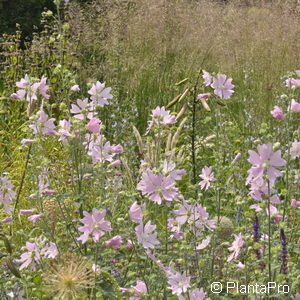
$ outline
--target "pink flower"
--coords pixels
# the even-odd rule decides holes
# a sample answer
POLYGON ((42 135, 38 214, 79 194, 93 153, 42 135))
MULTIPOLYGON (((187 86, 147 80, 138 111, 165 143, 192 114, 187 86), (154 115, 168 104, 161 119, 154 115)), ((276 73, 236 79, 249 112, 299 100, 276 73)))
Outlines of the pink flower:
POLYGON ((120 235, 116 235, 118 236, 115 236, 109 240, 105 242, 106 245, 112 247, 116 249, 121 247, 122 243, 122 237, 120 235))
POLYGON ((57 132, 55 131, 55 127, 54 123, 55 119, 53 118, 49 119, 48 115, 41 109, 41 110, 37 112, 38 118, 36 121, 34 121, 32 125, 29 125, 29 126, 33 131, 34 134, 43 134, 49 136, 53 136, 57 135, 57 132))
POLYGON ((181 231, 181 227, 179 223, 176 219, 171 218, 169 219, 168 220, 168 226, 167 224, 168 229, 173 233, 169 236, 172 238, 174 238, 178 240, 182 238, 184 233, 181 231))
POLYGON ((98 242, 100 237, 102 237, 105 233, 105 231, 111 231, 111 223, 107 221, 103 220, 106 214, 106 210, 101 210, 101 211, 94 208, 93 207, 92 214, 89 214, 89 213, 85 211, 83 212, 84 216, 84 218, 80 220, 84 225, 84 226, 79 227, 78 230, 83 233, 77 240, 82 241, 83 245, 87 241, 89 236, 92 235, 94 242, 98 242))
POLYGON ((14 189, 14 187, 10 180, 5 177, 0 177, 0 204, 4 205, 3 206, 4 211, 8 214, 12 214, 11 213, 13 210, 11 206, 11 205, 13 201, 16 197, 16 192, 12 189, 14 189))
POLYGON ((202 99, 206 101, 207 101, 210 95, 211 94, 205 93, 203 94, 198 94, 197 99, 202 99))
POLYGON ((213 77, 212 76, 210 73, 204 70, 203 69, 203 73, 202 77, 204 80, 204 85, 206 86, 210 86, 212 82, 213 77))
POLYGON ((21 143, 23 146, 32 144, 34 140, 30 139, 23 139, 22 138, 21 143))
POLYGON ((300 112, 300 103, 296 102, 293 98, 291 101, 291 110, 295 112, 300 112))
POLYGON ((48 95, 47 92, 48 88, 49 90, 49 86, 45 83, 47 82, 47 78, 43 76, 42 77, 40 81, 41 82, 36 83, 38 89, 40 93, 45 99, 49 99, 50 97, 49 93, 48 95))
POLYGON ((79 85, 75 84, 77 85, 73 85, 70 90, 74 92, 79 92, 80 90, 80 89, 79 85))
POLYGON ((245 265, 240 262, 238 262, 237 267, 241 270, 245 269, 245 265))
POLYGON ((211 239, 210 235, 209 237, 203 240, 196 248, 196 250, 202 250, 208 246, 211 240, 211 239))
POLYGON ((118 144, 119 145, 113 145, 112 148, 112 152, 115 153, 122 153, 124 150, 122 146, 118 144))
POLYGON ((83 99, 85 100, 77 99, 77 105, 73 104, 72 103, 70 112, 75 115, 74 116, 74 117, 79 120, 85 120, 86 118, 90 119, 93 118, 94 114, 95 114, 93 111, 93 107, 91 107, 88 101, 88 98, 83 99))
POLYGON ((254 180, 258 178, 262 178, 265 173, 270 181, 271 185, 273 185, 277 177, 279 177, 282 175, 280 171, 275 168, 276 167, 284 166, 287 162, 281 158, 281 151, 279 150, 273 153, 273 147, 271 142, 267 144, 259 145, 257 147, 258 153, 254 151, 250 150, 248 152, 250 156, 248 160, 252 165, 251 169, 248 172, 247 184, 254 180))
POLYGON ((70 133, 71 127, 71 122, 67 120, 64 119, 59 121, 59 125, 60 129, 59 128, 58 133, 60 136, 59 141, 62 141, 64 143, 68 142, 66 141, 73 135, 70 133))
POLYGON ((33 215, 29 217, 28 216, 28 220, 35 224, 42 216, 42 214, 37 214, 33 215))
POLYGON ((123 163, 119 160, 116 160, 112 162, 111 163, 110 165, 114 167, 117 167, 121 165, 123 163))
POLYGON ((291 78, 287 78, 289 79, 285 80, 285 83, 286 87, 291 87, 289 88, 294 87, 295 87, 300 85, 300 81, 299 79, 291 78))
POLYGON ((53 259, 59 254, 56 244, 52 242, 51 242, 45 246, 41 251, 41 253, 44 257, 53 259))
POLYGON ((299 208, 300 206, 300 202, 299 202, 295 199, 291 199, 291 205, 292 207, 296 207, 299 208))
POLYGON ((21 215, 25 215, 32 214, 34 211, 34 209, 31 209, 23 210, 21 208, 20 213, 21 215))
POLYGON ((163 198, 167 201, 172 201, 178 198, 179 194, 178 190, 175 186, 175 180, 169 176, 166 177, 161 174, 155 174, 149 169, 148 169, 143 173, 141 181, 137 184, 137 189, 141 191, 143 195, 148 195, 149 199, 157 203, 157 204, 161 204, 163 198))
POLYGON ((235 259, 239 256, 242 246, 243 248, 244 242, 242 238, 242 234, 240 233, 241 234, 237 235, 234 234, 235 239, 233 243, 232 242, 232 246, 227 249, 231 252, 232 252, 230 256, 228 257, 227 261, 229 262, 235 259))
POLYGON ((211 183, 212 182, 216 180, 214 177, 214 174, 212 170, 212 167, 206 167, 206 166, 202 169, 202 173, 198 176, 203 179, 199 184, 200 185, 202 190, 204 189, 206 190, 210 187, 211 183))
POLYGON ((131 297, 128 299, 132 300, 136 300, 141 299, 142 294, 146 294, 148 292, 147 287, 144 281, 138 280, 137 281, 135 286, 131 286, 131 289, 132 287, 134 293, 134 297, 131 297))
POLYGON ((173 295, 177 295, 178 296, 187 291, 190 286, 190 280, 191 278, 187 276, 183 273, 181 274, 178 272, 170 272, 168 275, 168 281, 169 287, 167 288, 171 289, 173 295))
POLYGON ((229 99, 234 92, 232 89, 234 88, 234 85, 232 83, 232 78, 227 78, 227 76, 223 74, 218 74, 216 78, 213 78, 213 82, 210 86, 214 89, 214 93, 222 99, 229 99))
POLYGON ((142 244, 145 249, 150 248, 155 248, 156 244, 157 245, 161 243, 157 240, 157 234, 155 231, 154 233, 152 232, 156 229, 156 225, 151 225, 151 223, 149 220, 145 225, 141 222, 138 226, 135 227, 136 235, 139 243, 142 244))
POLYGON ((100 105, 98 106, 102 107, 109 104, 108 100, 113 98, 113 97, 110 93, 111 89, 110 87, 106 88, 105 87, 105 83, 100 83, 98 80, 96 83, 92 85, 92 87, 88 92, 91 96, 91 100, 93 101, 95 105, 100 105))
POLYGON ((283 120, 284 119, 284 115, 282 109, 278 106, 274 106, 273 110, 271 111, 271 115, 275 118, 279 120, 283 120))
POLYGON ((13 221, 13 217, 11 216, 9 216, 5 218, 0 221, 5 224, 9 224, 13 221))
POLYGON ((155 124, 160 125, 158 124, 165 125, 170 125, 176 123, 176 119, 175 116, 171 115, 169 110, 165 110, 165 106, 161 107, 157 106, 153 111, 152 109, 151 119, 148 123, 147 133, 155 124))
MULTIPOLYGON (((199 289, 200 288, 197 288, 191 291, 189 291, 188 296, 189 296, 189 300, 211 300, 210 298, 206 298, 207 293, 205 292, 204 292, 203 288, 199 289)), ((179 296, 178 300, 185 300, 184 296, 179 296)))
POLYGON ((40 251, 37 244, 34 242, 35 243, 26 242, 26 246, 21 249, 27 250, 27 252, 23 253, 20 258, 20 259, 17 260, 17 262, 22 263, 19 269, 21 270, 31 265, 31 270, 36 270, 36 265, 41 263, 40 262, 41 257, 40 255, 40 251))
POLYGON ((290 150, 290 155, 294 158, 299 157, 300 155, 300 142, 294 141, 292 144, 292 146, 290 150))
POLYGON ((232 163, 233 164, 239 161, 240 161, 242 155, 240 154, 242 153, 238 153, 233 160, 232 163))
POLYGON ((87 130, 88 130, 93 133, 98 133, 100 132, 102 121, 97 118, 93 118, 88 122, 87 126, 87 130))
POLYGON ((134 222, 139 223, 143 218, 143 214, 141 206, 136 203, 138 202, 134 202, 130 208, 129 212, 131 220, 134 222))

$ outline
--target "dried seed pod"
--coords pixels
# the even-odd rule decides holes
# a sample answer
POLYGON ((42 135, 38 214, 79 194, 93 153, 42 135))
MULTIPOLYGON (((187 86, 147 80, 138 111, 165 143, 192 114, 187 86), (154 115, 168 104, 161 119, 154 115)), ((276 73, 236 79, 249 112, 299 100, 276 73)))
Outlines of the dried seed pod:
POLYGON ((176 104, 179 100, 181 96, 181 95, 182 94, 178 95, 170 102, 166 105, 166 109, 171 107, 176 104))
POLYGON ((179 112, 176 117, 176 120, 180 119, 184 114, 187 110, 188 108, 188 107, 187 103, 185 103, 179 112))
POLYGON ((204 99, 200 98, 200 101, 204 109, 208 111, 212 111, 211 110, 208 104, 207 105, 207 101, 204 99))
POLYGON ((179 102, 181 102, 187 95, 190 90, 190 88, 187 88, 180 97, 178 101, 179 102))
POLYGON ((186 78, 176 83, 175 86, 179 86, 183 84, 189 80, 189 78, 186 78))

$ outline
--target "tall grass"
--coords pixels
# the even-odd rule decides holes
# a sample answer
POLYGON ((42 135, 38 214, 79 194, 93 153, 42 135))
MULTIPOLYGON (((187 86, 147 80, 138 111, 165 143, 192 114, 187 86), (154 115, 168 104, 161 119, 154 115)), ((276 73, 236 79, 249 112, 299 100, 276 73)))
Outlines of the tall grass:
POLYGON ((234 99, 237 104, 231 107, 237 116, 246 108, 261 121, 269 111, 274 101, 273 89, 281 85, 280 77, 285 73, 298 67, 300 54, 299 31, 299 9, 293 1, 232 1, 226 4, 222 2, 182 0, 164 0, 112 1, 98 0, 82 9, 76 4, 71 5, 69 12, 71 27, 76 37, 72 46, 76 48, 77 66, 83 78, 102 78, 117 88, 119 101, 138 106, 138 126, 143 129, 150 108, 167 103, 175 94, 174 81, 193 75, 201 68, 213 71, 226 73, 233 77, 239 97, 234 99))

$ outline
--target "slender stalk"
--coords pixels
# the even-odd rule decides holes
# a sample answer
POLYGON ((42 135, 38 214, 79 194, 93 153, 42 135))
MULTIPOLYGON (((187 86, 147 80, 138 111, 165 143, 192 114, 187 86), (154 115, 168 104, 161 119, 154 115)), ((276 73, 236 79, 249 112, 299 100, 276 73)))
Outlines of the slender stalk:
POLYGON ((272 282, 272 278, 271 261, 271 218, 270 201, 271 196, 270 187, 270 183, 269 179, 267 180, 268 186, 268 268, 269 278, 269 282, 272 282))
POLYGON ((20 185, 17 194, 15 205, 14 204, 13 217, 15 214, 15 212, 17 208, 21 193, 24 183, 26 172, 28 165, 31 151, 32 147, 32 144, 30 144, 28 150, 25 162, 24 169, 22 175, 20 185))

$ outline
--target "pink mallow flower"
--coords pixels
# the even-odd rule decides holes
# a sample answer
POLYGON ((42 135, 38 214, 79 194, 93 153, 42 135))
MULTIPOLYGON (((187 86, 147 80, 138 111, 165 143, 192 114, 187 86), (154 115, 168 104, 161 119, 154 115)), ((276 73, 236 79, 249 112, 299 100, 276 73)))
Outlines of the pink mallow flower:
POLYGON ((212 167, 206 167, 206 166, 202 169, 202 173, 198 176, 203 179, 203 180, 199 182, 199 186, 200 184, 202 191, 203 189, 207 190, 210 187, 211 183, 212 182, 216 180, 214 177, 214 174, 212 170, 212 167))
POLYGON ((138 280, 136 281, 136 285, 133 286, 132 284, 131 288, 133 289, 134 295, 133 297, 130 297, 130 300, 136 300, 141 299, 142 294, 146 294, 148 292, 147 287, 144 281, 138 280))
POLYGON ((294 158, 299 157, 300 155, 300 142, 296 141, 295 140, 292 144, 292 146, 290 150, 290 155, 294 158))
POLYGON ((118 236, 115 236, 104 243, 108 246, 111 247, 112 247, 116 249, 120 248, 122 244, 123 239, 122 238, 120 235, 116 235, 118 236))
POLYGON ((208 72, 204 70, 203 69, 203 73, 202 77, 204 81, 205 82, 203 82, 205 86, 210 86, 212 82, 213 78, 211 74, 208 72))
POLYGON ((235 259, 239 256, 242 246, 243 248, 244 242, 242 238, 242 234, 240 233, 241 234, 237 235, 234 234, 235 239, 233 243, 232 242, 232 246, 227 249, 231 252, 232 252, 230 256, 228 257, 227 261, 229 262, 235 259))
POLYGON ((0 204, 4 205, 3 206, 4 211, 8 214, 12 214, 11 213, 13 210, 11 206, 11 205, 13 201, 16 197, 16 192, 12 189, 14 189, 14 185, 12 184, 10 180, 5 177, 0 177, 0 204))
POLYGON ((85 120, 86 118, 91 119, 92 119, 95 113, 93 112, 93 108, 89 103, 88 98, 83 99, 85 100, 77 99, 77 100, 76 104, 73 104, 72 103, 70 112, 75 115, 73 117, 79 120, 85 120))
MULTIPOLYGON (((203 288, 200 289, 198 288, 195 289, 188 292, 189 300, 211 300, 211 298, 207 298, 206 296, 207 294, 208 293, 204 292, 203 288)), ((180 300, 185 300, 185 297, 181 295, 177 298, 180 300)))
POLYGON ((178 198, 179 194, 178 190, 175 186, 175 180, 170 176, 164 176, 161 174, 155 174, 148 168, 142 175, 142 180, 137 184, 137 189, 141 191, 143 195, 148 195, 149 199, 157 203, 157 204, 161 204, 163 198, 167 201, 172 201, 178 198))
POLYGON ((30 221, 34 224, 44 215, 40 214, 35 214, 28 217, 29 222, 30 221))
POLYGON ((300 206, 300 202, 295 199, 291 199, 291 206, 294 207, 299 208, 300 206))
POLYGON ((287 78, 289 79, 285 80, 285 83, 286 87, 291 87, 289 88, 294 87, 295 87, 300 85, 300 79, 291 78, 287 78))
POLYGON ((98 106, 102 107, 109 104, 108 100, 113 98, 114 97, 110 94, 111 88, 109 87, 105 88, 105 83, 101 83, 98 81, 94 84, 93 84, 91 88, 88 92, 91 96, 91 100, 93 101, 95 105, 100 105, 98 106))
POLYGON ((295 112, 300 112, 300 103, 296 102, 293 98, 291 101, 291 110, 295 112))
POLYGON ((157 245, 161 243, 157 240, 157 234, 158 233, 154 232, 156 228, 156 225, 151 225, 151 223, 149 220, 145 225, 141 222, 135 229, 138 242, 146 249, 151 248, 155 248, 156 244, 157 245))
POLYGON ((274 106, 273 110, 271 111, 271 115, 275 118, 279 120, 283 120, 285 117, 282 110, 279 106, 274 106))
POLYGON ((71 122, 69 121, 64 119, 59 121, 59 125, 60 129, 58 131, 59 137, 60 135, 59 141, 66 143, 71 136, 72 138, 71 129, 71 122))
POLYGON ((26 242, 26 246, 21 249, 24 250, 28 250, 22 254, 20 258, 20 259, 17 260, 18 263, 22 263, 19 269, 21 270, 31 265, 31 269, 32 271, 36 270, 36 265, 39 264, 40 264, 41 260, 40 251, 38 246, 36 243, 26 242))
POLYGON ((232 78, 227 78, 227 76, 223 74, 218 74, 216 78, 213 78, 213 82, 210 86, 214 89, 214 93, 222 99, 229 99, 234 92, 233 90, 234 86, 232 83, 232 78))
POLYGON ((79 92, 80 90, 80 89, 79 85, 76 84, 74 85, 69 89, 74 92, 79 92))
POLYGON ((149 131, 155 124, 160 125, 158 124, 165 125, 170 125, 176 123, 176 119, 175 116, 171 115, 169 110, 165 110, 165 106, 161 107, 157 106, 153 111, 152 109, 151 119, 152 120, 148 121, 148 127, 147 131, 149 131))
POLYGON ((77 240, 82 241, 83 245, 87 241, 90 235, 91 235, 94 241, 94 242, 98 242, 100 237, 102 237, 105 233, 105 231, 110 231, 112 230, 110 221, 105 221, 104 218, 106 214, 106 210, 98 210, 94 208, 93 207, 92 214, 89 213, 85 211, 83 212, 84 216, 84 218, 80 220, 84 225, 84 226, 79 227, 78 230, 83 233, 77 240))
POLYGON ((173 272, 169 272, 168 277, 168 281, 169 287, 168 287, 172 292, 173 295, 175 295, 179 296, 183 293, 187 292, 188 288, 190 288, 190 281, 191 277, 188 276, 187 277, 185 273, 173 272))
POLYGON ((143 218, 143 214, 141 206, 136 203, 138 202, 134 202, 130 208, 129 213, 130 217, 133 222, 139 223, 143 218))
POLYGON ((101 124, 102 124, 101 120, 100 120, 97 118, 93 118, 88 122, 87 126, 87 130, 88 130, 93 133, 99 133, 101 129, 101 124))
POLYGON ((47 114, 41 109, 37 114, 38 115, 38 119, 35 121, 34 121, 32 125, 29 125, 29 126, 33 131, 34 134, 41 134, 49 136, 53 136, 57 135, 57 132, 55 131, 55 127, 54 123, 55 119, 53 118, 49 118, 47 114))
POLYGON ((45 256, 44 257, 53 259, 59 254, 56 244, 52 242, 50 242, 50 243, 46 245, 42 250, 41 248, 41 255, 45 256))
POLYGON ((280 167, 285 165, 286 161, 281 158, 281 152, 280 150, 273 152, 273 146, 271 142, 267 144, 259 145, 257 147, 258 153, 254 151, 248 150, 249 156, 248 162, 252 163, 252 167, 248 170, 248 174, 247 183, 248 183, 259 178, 262 178, 265 173, 270 181, 271 185, 273 185, 277 177, 281 177, 282 173, 274 167, 280 167))

